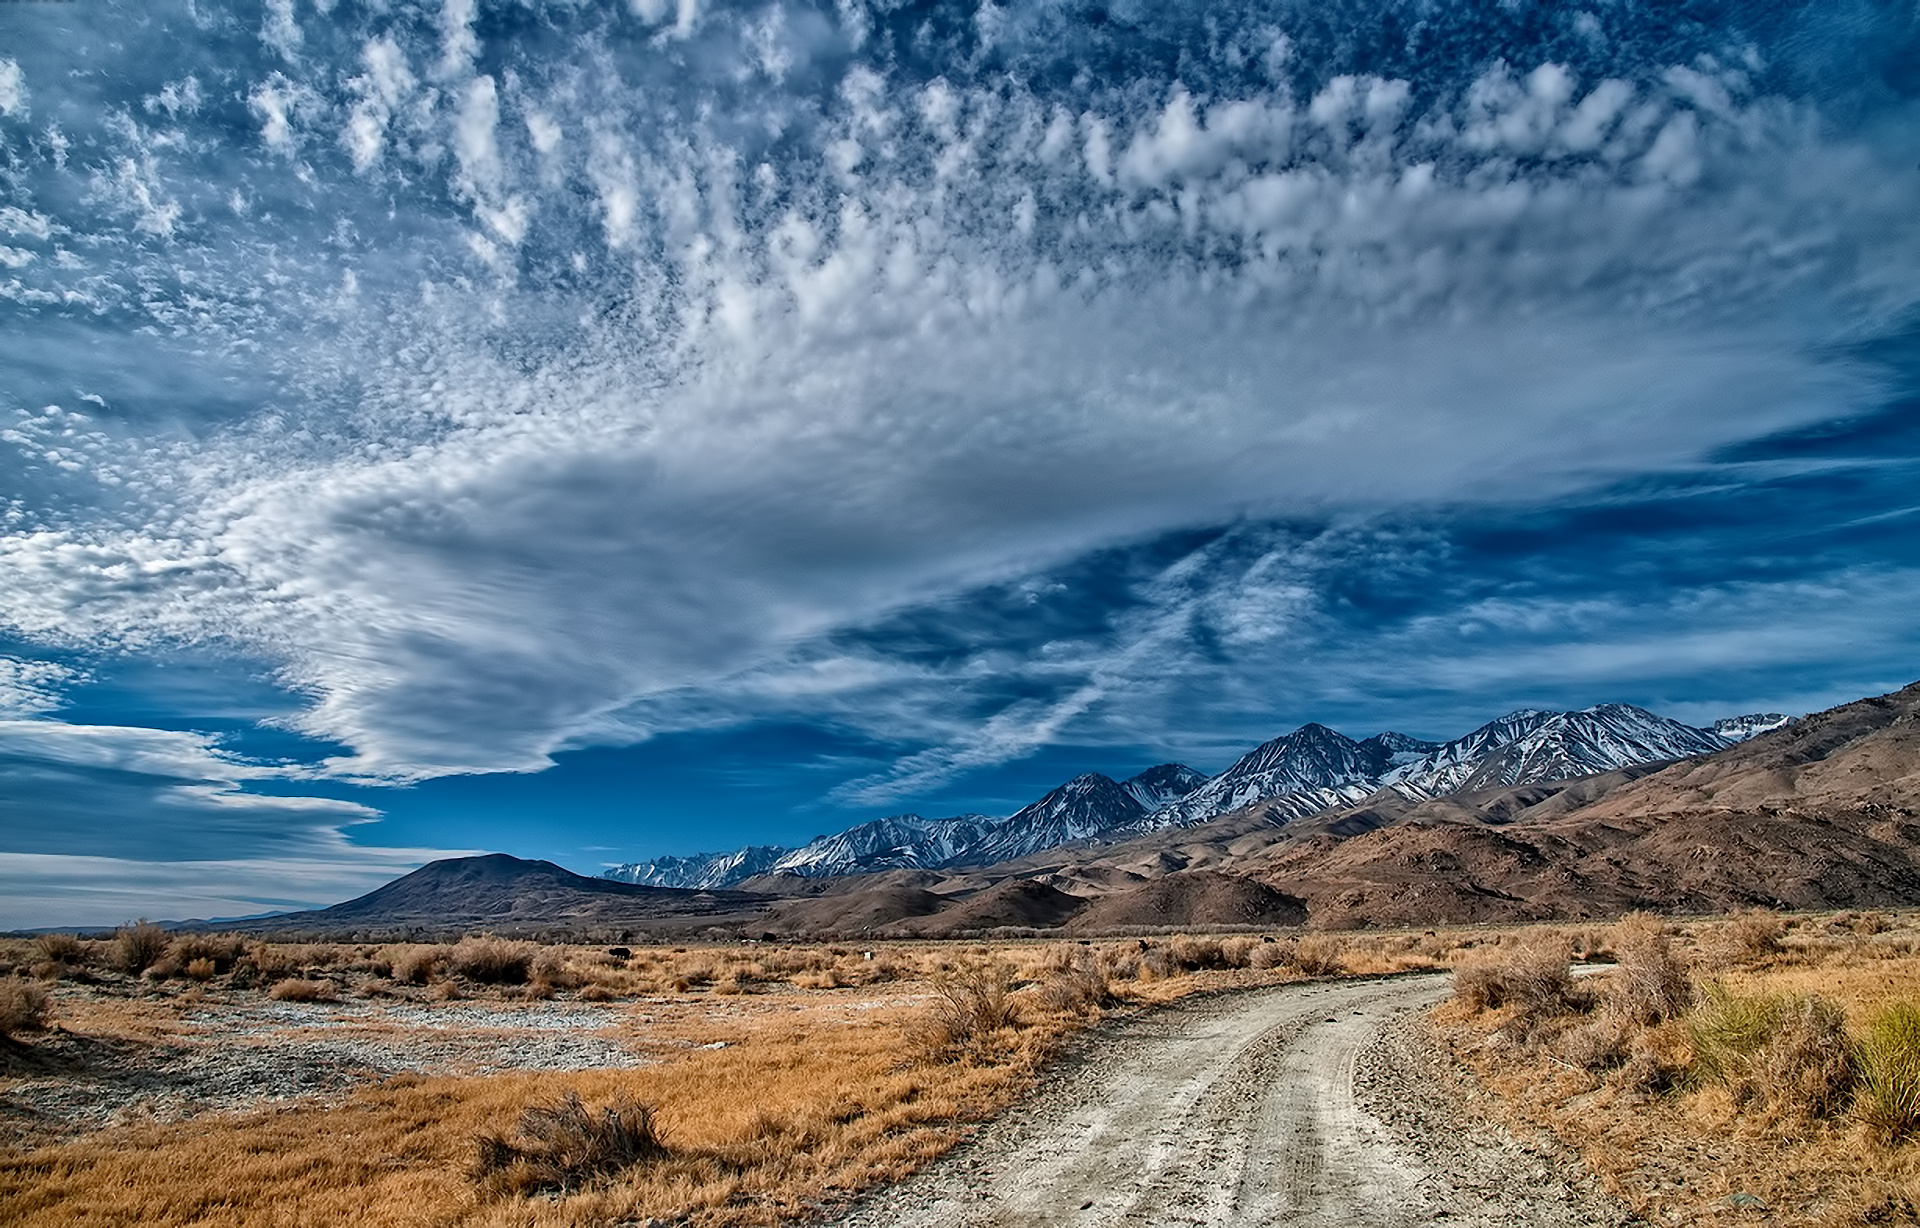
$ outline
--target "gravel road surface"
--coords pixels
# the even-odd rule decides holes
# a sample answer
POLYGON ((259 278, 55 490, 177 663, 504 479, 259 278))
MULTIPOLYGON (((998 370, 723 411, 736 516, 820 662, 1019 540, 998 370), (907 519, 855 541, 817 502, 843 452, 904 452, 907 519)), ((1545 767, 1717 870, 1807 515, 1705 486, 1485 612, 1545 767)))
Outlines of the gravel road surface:
POLYGON ((1522 1141, 1491 1125, 1474 1104, 1476 1091, 1432 1057, 1416 1012, 1443 999, 1451 979, 1438 975, 1306 984, 1224 995, 1164 1008, 1104 1030, 1020 1106, 905 1183, 869 1194, 836 1222, 844 1228, 1033 1225, 1388 1225, 1443 1224, 1572 1226, 1630 1222, 1622 1210, 1599 1195, 1575 1163, 1540 1140, 1522 1141))

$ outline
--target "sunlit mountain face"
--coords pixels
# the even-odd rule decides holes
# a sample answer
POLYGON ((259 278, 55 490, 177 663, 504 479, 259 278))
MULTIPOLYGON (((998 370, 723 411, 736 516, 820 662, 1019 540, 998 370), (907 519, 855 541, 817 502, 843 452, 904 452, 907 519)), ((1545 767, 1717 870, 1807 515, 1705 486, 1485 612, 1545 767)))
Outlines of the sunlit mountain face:
POLYGON ((1745 712, 1802 712, 1913 680, 1920 550, 1920 16, 1896 4, 837 3, 77 2, 0 5, 0 872, 7 925, 246 913, 344 898, 440 851, 485 848, 599 864, 806 837, 898 811, 1006 814, 1081 771, 1121 778, 1172 759, 1217 773, 1249 746, 1308 721, 1445 738, 1514 708, 1633 703, 1698 725, 1745 712))

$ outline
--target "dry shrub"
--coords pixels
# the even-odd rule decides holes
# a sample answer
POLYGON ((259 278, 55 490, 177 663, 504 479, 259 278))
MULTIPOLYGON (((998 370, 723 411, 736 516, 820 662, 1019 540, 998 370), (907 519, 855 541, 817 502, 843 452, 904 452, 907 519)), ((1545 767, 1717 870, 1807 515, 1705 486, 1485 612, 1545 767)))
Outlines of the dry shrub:
POLYGON ((568 1192, 641 1163, 664 1161, 670 1153, 656 1132, 651 1106, 621 1097, 596 1116, 587 1110, 577 1092, 568 1092, 558 1105, 528 1108, 518 1123, 519 1139, 510 1140, 495 1133, 477 1139, 478 1155, 469 1175, 486 1195, 497 1197, 548 1191, 568 1192))
POLYGON ((36 936, 30 943, 33 961, 58 965, 64 968, 80 968, 92 963, 93 946, 70 933, 48 933, 36 936))
POLYGON ((1618 925, 1614 944, 1617 954, 1617 965, 1605 988, 1605 1006, 1633 1024, 1649 1026, 1680 1017, 1692 1006, 1696 995, 1689 971, 1673 950, 1663 926, 1649 918, 1635 916, 1618 925))
POLYGON ((328 982, 310 979, 295 978, 278 981, 270 989, 267 996, 276 1001, 307 1002, 333 1001, 334 997, 333 986, 328 982))
POLYGON ((1846 1107, 1854 1082, 1854 1066, 1846 1035, 1844 1011, 1820 995, 1737 995, 1716 984, 1708 988, 1703 1005, 1689 1017, 1687 1030, 1695 1052, 1697 1074, 1725 1086, 1737 1105, 1758 1104, 1780 1114, 1808 1117, 1827 1117, 1846 1107))
POLYGON ((922 1018, 909 1029, 908 1044, 925 1060, 938 1060, 957 1053, 978 1053, 994 1035, 1017 1024, 1017 1009, 1011 997, 1012 968, 1002 962, 965 962, 933 977, 931 1000, 922 1018))
POLYGON ((1455 972, 1454 998, 1476 1012, 1518 1006, 1522 1018, 1530 1022, 1548 1019, 1585 1009, 1592 1001, 1584 988, 1576 984, 1569 969, 1571 950, 1566 940, 1536 941, 1512 948, 1504 947, 1462 965, 1455 972))
POLYGON ((1738 912, 1726 921, 1710 930, 1705 942, 1712 958, 1724 965, 1753 965, 1780 954, 1787 927, 1784 919, 1771 911, 1756 908, 1738 912))
POLYGON ((521 984, 526 982, 539 949, 534 944, 491 937, 468 937, 455 944, 447 954, 447 966, 450 973, 478 982, 496 984, 521 984))
POLYGON ((200 982, 205 982, 210 980, 218 974, 218 968, 215 962, 209 958, 197 958, 188 962, 184 969, 185 973, 190 979, 200 982))
POLYGON ((596 982, 585 987, 578 994, 579 999, 586 1002, 603 1003, 617 1000, 619 996, 615 991, 604 984, 596 982))
POLYGON ((0 980, 0 1037, 10 1037, 18 1033, 45 1030, 51 1011, 51 999, 46 989, 36 982, 17 975, 12 975, 0 980))
POLYGON ((330 967, 341 962, 342 953, 340 949, 327 944, 293 944, 262 941, 252 944, 244 958, 244 965, 250 965, 261 981, 273 982, 310 970, 330 967))
POLYGON ((1222 942, 1217 939, 1180 935, 1173 938, 1167 949, 1169 957, 1182 970, 1192 971, 1224 969, 1232 966, 1222 942))
POLYGON ((111 942, 110 959, 114 967, 131 975, 137 975, 161 960, 167 953, 172 937, 161 927, 142 919, 120 927, 111 942))
POLYGON ((174 938, 168 949, 168 957, 191 973, 190 966, 203 960, 212 967, 215 974, 228 972, 246 953, 246 941, 233 935, 187 934, 174 938))
POLYGON ((410 945, 394 949, 387 954, 391 978, 400 984, 425 985, 431 981, 446 959, 446 949, 437 945, 410 945))
POLYGON ((1051 949, 1042 961, 1035 994, 1043 1008, 1063 1014, 1090 1015, 1117 1002, 1101 960, 1087 948, 1065 947, 1051 949))
POLYGON ((1860 936, 1872 936, 1885 932, 1889 927, 1889 922, 1883 914, 1876 912, 1866 912, 1854 918, 1851 927, 1854 934, 1860 936))
POLYGON ((1290 947, 1270 939, 1265 939, 1253 949, 1249 957, 1249 966, 1256 969, 1265 970, 1288 966, 1290 947))
POLYGON ((1855 1109, 1862 1120, 1883 1142, 1892 1143, 1920 1134, 1920 1002, 1909 1000, 1890 1004, 1874 1015, 1857 1050, 1858 1085, 1855 1109))
POLYGON ((1292 943, 1287 953, 1287 963, 1304 976, 1324 976, 1335 975, 1342 970, 1345 945, 1341 940, 1325 935, 1310 935, 1292 943))
POLYGON ((535 985, 549 993, 555 990, 575 989, 584 982, 584 978, 567 965, 565 951, 555 948, 549 948, 539 952, 532 961, 530 967, 530 978, 535 985))

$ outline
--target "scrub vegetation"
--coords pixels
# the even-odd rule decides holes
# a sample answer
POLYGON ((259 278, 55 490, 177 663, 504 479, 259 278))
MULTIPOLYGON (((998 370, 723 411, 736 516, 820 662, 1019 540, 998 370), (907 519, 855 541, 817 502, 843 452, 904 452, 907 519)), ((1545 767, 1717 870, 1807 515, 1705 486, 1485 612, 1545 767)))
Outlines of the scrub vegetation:
POLYGON ((566 1062, 539 1069, 378 1071, 333 1092, 287 1096, 269 1071, 255 1100, 213 1109, 132 1100, 114 1116, 64 1124, 7 1110, 0 1190, 9 1222, 62 1225, 311 1223, 542 1225, 676 1221, 762 1225, 798 1219, 921 1166, 1031 1086, 1043 1068, 1103 1019, 1197 993, 1306 978, 1444 968, 1464 935, 1161 934, 1106 941, 793 945, 771 943, 587 946, 474 935, 451 943, 266 942, 238 935, 173 935, 136 923, 103 940, 56 936, 0 944, 0 974, 51 1002, 58 1031, 17 1041, 0 1092, 42 1089, 63 1072, 97 1092, 113 1074, 88 1064, 142 1055, 127 1082, 151 1081, 209 1048, 222 1066, 261 1061, 279 1044, 354 1041, 405 1053, 409 1044, 525 1029, 504 1043, 518 1053, 561 1025, 623 1052, 628 1069, 566 1062))
POLYGON ((1651 1222, 1828 1224, 1920 1222, 1920 916, 1876 911, 1790 916, 1756 910, 1721 920, 1673 922, 1638 914, 1604 928, 1534 927, 1463 955, 1454 1000, 1437 1014, 1449 1045, 1500 1096, 1516 1120, 1548 1127, 1579 1150, 1616 1195, 1651 1222), (1568 975, 1568 962, 1579 952, 1614 964, 1590 978, 1568 975))

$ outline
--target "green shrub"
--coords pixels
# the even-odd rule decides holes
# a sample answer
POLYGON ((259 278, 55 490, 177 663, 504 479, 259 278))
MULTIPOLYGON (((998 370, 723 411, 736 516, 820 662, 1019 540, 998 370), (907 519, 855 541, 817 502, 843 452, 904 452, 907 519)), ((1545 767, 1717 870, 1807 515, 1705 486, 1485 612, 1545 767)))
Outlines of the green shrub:
POLYGON ((1739 1104, 1760 1103, 1773 1110, 1808 1117, 1829 1117, 1847 1106, 1855 1080, 1854 1058, 1846 1037, 1844 1014, 1837 1005, 1817 995, 1734 995, 1718 984, 1708 987, 1703 1005, 1687 1019, 1688 1034, 1694 1048, 1696 1074, 1725 1086, 1739 1104))
POLYGON ((1873 1018, 1857 1051, 1859 1082, 1855 1108, 1862 1120, 1886 1142, 1895 1142, 1920 1133, 1920 1002, 1908 1001, 1888 1005, 1873 1018))

